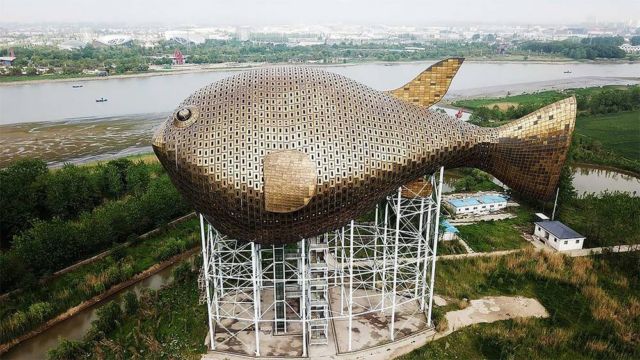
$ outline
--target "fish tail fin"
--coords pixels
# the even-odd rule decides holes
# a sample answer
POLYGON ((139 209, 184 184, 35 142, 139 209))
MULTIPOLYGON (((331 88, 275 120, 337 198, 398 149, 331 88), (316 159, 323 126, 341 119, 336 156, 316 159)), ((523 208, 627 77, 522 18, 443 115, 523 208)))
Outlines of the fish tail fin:
POLYGON ((558 184, 561 170, 564 164, 571 141, 575 123, 577 107, 575 97, 570 97, 542 108, 508 124, 495 129, 494 139, 489 146, 488 156, 484 168, 501 181, 511 188, 525 196, 546 200, 552 198, 558 184))
POLYGON ((438 102, 446 93, 450 85, 453 78, 462 64, 464 58, 449 58, 432 65, 421 73, 411 81, 401 87, 387 92, 395 97, 413 104, 428 107, 438 102))

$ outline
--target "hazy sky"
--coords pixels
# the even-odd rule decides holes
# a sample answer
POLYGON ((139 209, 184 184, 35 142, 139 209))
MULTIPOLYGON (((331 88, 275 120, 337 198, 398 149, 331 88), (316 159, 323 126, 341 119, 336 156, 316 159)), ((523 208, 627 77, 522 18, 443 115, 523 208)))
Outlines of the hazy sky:
POLYGON ((150 23, 229 25, 300 24, 323 24, 338 23, 349 24, 436 25, 450 23, 541 23, 566 24, 597 20, 602 21, 615 21, 640 20, 640 0, 414 0, 193 0, 0 0, 0 22, 53 22, 150 23))

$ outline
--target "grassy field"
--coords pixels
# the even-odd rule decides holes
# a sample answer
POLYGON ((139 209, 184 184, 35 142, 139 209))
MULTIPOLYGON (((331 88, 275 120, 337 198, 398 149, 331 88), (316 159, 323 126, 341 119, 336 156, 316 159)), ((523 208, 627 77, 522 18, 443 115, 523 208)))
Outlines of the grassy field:
POLYGON ((560 255, 526 251, 522 253, 501 257, 438 261, 435 293, 459 299, 465 298, 472 299, 490 295, 519 295, 538 299, 550 313, 550 317, 545 319, 519 319, 471 326, 427 345, 403 357, 404 360, 433 358, 440 359, 637 359, 640 353, 640 253, 612 254, 589 258, 571 258, 560 255))
POLYGON ((571 199, 559 207, 558 218, 563 222, 581 234, 587 236, 583 247, 588 248, 604 246, 612 246, 622 244, 640 244, 640 201, 640 197, 621 193, 608 193, 596 196, 591 194, 583 197, 571 199))
MULTIPOLYGON (((607 254, 595 257, 571 258, 556 254, 529 251, 502 257, 470 258, 461 260, 442 260, 437 263, 436 293, 455 299, 446 308, 436 308, 434 314, 456 309, 456 302, 492 295, 526 296, 539 299, 551 316, 545 319, 520 319, 471 326, 427 345, 403 357, 404 360, 430 358, 445 359, 635 359, 640 355, 640 253, 607 254)), ((119 325, 100 338, 78 344, 76 354, 91 352, 90 358, 106 359, 146 357, 150 353, 162 359, 196 359, 205 349, 202 343, 207 331, 205 306, 199 304, 195 272, 186 275, 182 273, 173 284, 161 290, 149 292, 142 296, 138 312, 117 321, 119 325)))
MULTIPOLYGON (((496 107, 501 111, 491 110, 491 115, 481 115, 484 120, 477 120, 476 124, 487 127, 497 127, 513 121, 507 110, 510 106, 517 108, 521 106, 528 106, 522 111, 531 111, 572 95, 576 95, 578 99, 578 107, 579 111, 570 154, 569 161, 587 163, 610 166, 640 174, 640 110, 621 111, 609 114, 592 115, 593 108, 589 101, 597 94, 607 90, 606 94, 610 98, 605 103, 616 100, 611 98, 617 93, 608 90, 625 90, 634 91, 638 88, 633 88, 617 86, 606 86, 583 89, 572 89, 564 91, 548 91, 497 98, 484 98, 460 100, 452 104, 474 110, 482 108, 492 109, 496 107), (498 116, 500 113, 507 116, 498 116), (491 118, 484 119, 487 116, 491 118)), ((613 106, 608 111, 617 111, 618 107, 613 106)), ((626 91, 619 93, 632 94, 626 91)), ((594 107, 599 111, 600 107, 594 107)), ((483 109, 484 112, 490 111, 483 109)))
POLYGON ((23 81, 31 81, 35 80, 42 81, 62 79, 68 79, 91 78, 99 78, 95 75, 89 74, 48 74, 44 75, 35 75, 5 76, 0 76, 0 83, 12 82, 23 81))
POLYGON ((467 108, 470 109, 475 109, 481 107, 493 107, 493 106, 508 103, 516 106, 520 105, 539 104, 539 103, 550 104, 568 97, 567 94, 557 91, 542 91, 529 94, 524 94, 499 98, 481 98, 460 100, 453 102, 454 106, 467 108))
POLYGON ((43 284, 35 285, 31 288, 23 290, 0 301, 0 342, 4 342, 27 332, 68 309, 104 292, 114 285, 127 280, 155 264, 194 246, 199 243, 197 219, 192 219, 170 230, 116 251, 112 255, 92 263, 80 267, 70 272, 43 284))
POLYGON ((460 232, 459 237, 465 241, 475 252, 488 252, 492 251, 516 249, 531 246, 520 236, 523 232, 528 233, 532 233, 533 227, 532 222, 533 216, 532 211, 525 207, 509 208, 509 212, 514 212, 517 216, 516 218, 494 221, 484 221, 469 225, 457 226, 460 232))
POLYGON ((476 109, 480 107, 486 107, 491 108, 496 105, 503 110, 500 104, 507 104, 516 106, 523 105, 547 105, 566 98, 573 95, 591 96, 605 90, 622 89, 626 89, 626 86, 613 86, 596 87, 575 89, 568 89, 563 91, 551 90, 536 92, 497 98, 480 98, 459 100, 452 103, 453 105, 470 109, 476 109))
POLYGON ((581 116, 576 121, 576 136, 582 136, 591 138, 600 142, 604 148, 608 149, 630 159, 640 160, 640 110, 620 113, 603 115, 581 116))
POLYGON ((453 240, 451 241, 442 241, 438 243, 437 255, 444 255, 463 254, 467 253, 463 245, 457 240, 453 240))

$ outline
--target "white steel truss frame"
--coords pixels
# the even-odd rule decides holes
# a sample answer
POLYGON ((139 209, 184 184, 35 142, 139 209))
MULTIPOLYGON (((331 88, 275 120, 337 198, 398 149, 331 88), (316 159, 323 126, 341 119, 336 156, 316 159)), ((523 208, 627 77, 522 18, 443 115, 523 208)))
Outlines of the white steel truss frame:
POLYGON ((293 334, 302 336, 302 356, 307 356, 309 345, 326 344, 321 336, 328 336, 328 320, 348 320, 348 351, 352 350, 352 324, 355 317, 377 312, 389 318, 389 340, 395 341, 395 318, 397 308, 415 301, 431 327, 439 219, 444 168, 440 168, 440 172, 430 177, 431 195, 422 198, 406 187, 401 187, 381 206, 376 206, 374 222, 357 224, 353 219, 347 227, 310 239, 304 239, 296 244, 273 246, 239 242, 228 238, 215 229, 200 215, 203 260, 202 289, 208 311, 210 348, 215 351, 217 346, 232 338, 242 342, 237 333, 252 330, 255 334, 255 344, 244 344, 256 350, 254 355, 260 356, 260 326, 269 323, 273 324, 274 334, 293 334), (327 288, 338 287, 340 302, 339 308, 331 310, 327 288), (216 332, 223 332, 229 335, 221 342, 216 343, 216 332), (274 295, 270 302, 260 294, 270 290, 274 295), (232 330, 228 322, 235 324, 232 330))

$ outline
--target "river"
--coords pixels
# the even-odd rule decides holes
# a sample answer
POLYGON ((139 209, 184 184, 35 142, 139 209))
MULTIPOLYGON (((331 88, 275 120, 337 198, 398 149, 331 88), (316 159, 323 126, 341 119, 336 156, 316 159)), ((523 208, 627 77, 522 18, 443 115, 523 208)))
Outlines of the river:
MULTIPOLYGON (((81 118, 98 118, 137 114, 168 112, 196 89, 243 70, 190 73, 177 73, 160 76, 135 77, 69 82, 48 82, 0 86, 0 124, 69 120, 81 118), (107 98, 106 102, 95 102, 100 98, 107 98), (76 84, 83 87, 74 88, 76 84)), ((468 62, 462 66, 452 83, 448 95, 454 97, 483 95, 499 95, 508 91, 513 94, 525 91, 533 91, 544 88, 581 87, 609 84, 639 84, 640 64, 526 63, 468 62)), ((376 63, 338 66, 324 66, 326 70, 341 74, 380 90, 394 89, 409 81, 434 62, 414 62, 389 65, 376 63)))

